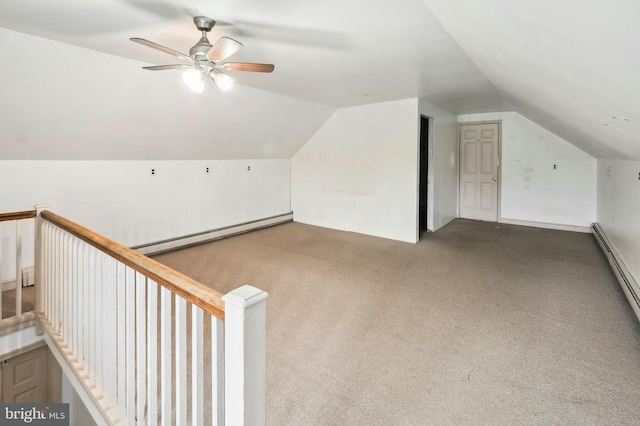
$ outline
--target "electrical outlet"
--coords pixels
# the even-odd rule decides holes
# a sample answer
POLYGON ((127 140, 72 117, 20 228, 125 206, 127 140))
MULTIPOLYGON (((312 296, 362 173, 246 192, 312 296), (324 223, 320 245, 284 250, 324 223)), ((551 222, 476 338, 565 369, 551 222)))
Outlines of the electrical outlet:
POLYGON ((155 169, 151 169, 151 175, 155 175, 155 169))
POLYGON ((558 166, 557 164, 553 164, 553 169, 556 170, 557 170, 558 166))
POLYGON ((210 171, 209 167, 206 167, 205 173, 209 173, 209 169, 210 171))
POLYGON ((250 171, 251 170, 251 166, 248 166, 247 169, 247 171, 250 171))

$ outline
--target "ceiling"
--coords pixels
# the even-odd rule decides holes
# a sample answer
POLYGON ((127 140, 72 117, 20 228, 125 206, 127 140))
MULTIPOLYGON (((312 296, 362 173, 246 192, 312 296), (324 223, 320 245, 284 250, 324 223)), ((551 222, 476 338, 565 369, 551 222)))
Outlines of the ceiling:
POLYGON ((515 110, 597 158, 613 158, 640 160, 640 54, 640 2, 636 0, 537 0, 533 1, 487 0, 472 2, 461 0, 424 0, 443 25, 485 76, 500 92, 515 110))
POLYGON ((246 46, 229 60, 237 61, 275 63, 276 69, 272 75, 235 72, 234 77, 239 84, 335 106, 347 106, 413 97, 427 96, 436 105, 460 112, 495 111, 506 106, 498 93, 420 0, 326 0, 322 1, 258 0, 170 0, 160 1, 138 0, 61 0, 53 2, 34 0, 3 0, 0 4, 0 27, 155 65, 180 63, 179 59, 129 41, 130 36, 144 38, 185 53, 201 36, 192 21, 192 16, 205 15, 219 22, 208 37, 212 43, 222 36, 233 37, 246 46))
MULTIPOLYGON (((297 0, 182 0, 91 0, 59 0, 51 3, 34 0, 3 0, 0 4, 0 27, 140 62, 136 65, 180 63, 179 59, 128 41, 130 37, 144 38, 185 53, 201 36, 192 23, 192 16, 205 15, 219 21, 209 37, 212 43, 223 35, 237 39, 246 46, 229 60, 273 63, 277 66, 273 74, 235 72, 233 76, 240 85, 329 106, 338 107, 417 97, 458 114, 510 110, 517 111, 596 157, 640 159, 640 53, 640 32, 637 21, 640 16, 640 3, 636 0, 581 0, 541 0, 522 2, 507 0, 484 0, 478 3, 461 0, 297 0)), ((161 78, 149 72, 147 79, 161 78)))

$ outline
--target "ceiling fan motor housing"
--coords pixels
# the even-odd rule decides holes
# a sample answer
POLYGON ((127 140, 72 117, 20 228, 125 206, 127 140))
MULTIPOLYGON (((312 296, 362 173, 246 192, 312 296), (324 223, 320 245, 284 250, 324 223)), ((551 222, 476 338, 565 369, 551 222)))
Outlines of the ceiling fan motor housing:
POLYGON ((197 16, 193 18, 194 23, 198 29, 198 30, 208 32, 214 27, 215 23, 216 22, 212 19, 204 16, 197 16))
POLYGON ((189 51, 189 55, 190 55, 192 59, 196 60, 206 56, 208 52, 212 47, 212 46, 206 37, 203 36, 198 42, 197 44, 192 47, 189 51))
POLYGON ((212 47, 206 36, 206 33, 211 31, 215 24, 215 22, 213 19, 203 16, 197 16, 193 18, 195 26, 202 32, 202 36, 198 43, 191 48, 189 52, 192 59, 196 60, 205 57, 208 52, 212 47))

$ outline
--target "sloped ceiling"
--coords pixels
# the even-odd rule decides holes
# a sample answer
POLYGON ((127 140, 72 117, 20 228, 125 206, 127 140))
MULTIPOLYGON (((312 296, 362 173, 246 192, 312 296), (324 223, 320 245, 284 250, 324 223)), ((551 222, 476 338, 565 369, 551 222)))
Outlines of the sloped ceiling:
MULTIPOLYGON (((229 60, 274 63, 276 67, 274 74, 236 73, 232 75, 239 84, 338 107, 424 96, 439 104, 465 112, 481 110, 489 111, 504 107, 501 96, 479 71, 420 0, 329 0, 319 1, 261 0, 163 0, 69 0, 50 2, 35 0, 3 0, 0 4, 0 27, 151 64, 180 63, 178 59, 129 41, 129 37, 141 37, 185 53, 201 36, 191 20, 194 15, 209 16, 218 22, 208 37, 213 43, 221 36, 231 36, 246 45, 229 60)), ((144 71, 151 80, 157 73, 144 71)))
POLYGON ((4 122, 0 129, 0 159, 179 159, 202 158, 288 158, 301 147, 337 107, 417 97, 455 113, 515 110, 596 157, 640 159, 640 97, 637 19, 640 15, 640 3, 634 0, 599 1, 539 0, 534 2, 438 0, 298 0, 164 0, 60 0, 52 3, 33 0, 2 0, 0 8, 0 42, 4 50, 0 65, 0 112, 4 122), (223 94, 212 84, 199 97, 186 91, 176 71, 152 72, 141 70, 142 65, 179 63, 177 59, 129 41, 129 37, 142 37, 185 53, 200 37, 191 20, 194 15, 208 15, 219 22, 209 36, 212 42, 224 35, 238 39, 246 46, 229 60, 276 63, 274 74, 235 73, 236 89, 223 94))
POLYGON ((290 158, 326 120, 335 111, 332 107, 266 91, 240 86, 227 93, 211 93, 207 96, 196 95, 185 88, 178 73, 158 73, 149 78, 140 71, 142 63, 7 30, 0 29, 0 43, 3 47, 0 72, 0 159, 17 160, 163 160, 290 158))
POLYGON ((461 0, 423 0, 480 70, 518 112, 596 157, 640 160, 640 2, 636 0, 585 0, 577 2, 570 0, 539 0, 533 1, 487 0, 472 2, 461 0))

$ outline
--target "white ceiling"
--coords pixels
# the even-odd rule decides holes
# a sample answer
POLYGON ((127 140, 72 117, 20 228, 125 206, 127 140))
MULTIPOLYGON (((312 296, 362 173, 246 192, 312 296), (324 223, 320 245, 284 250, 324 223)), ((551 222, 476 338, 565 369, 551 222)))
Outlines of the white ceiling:
MULTIPOLYGON (((180 63, 176 58, 128 41, 130 37, 142 37, 185 53, 200 37, 190 18, 198 14, 211 17, 219 22, 209 37, 212 42, 225 34, 246 44, 231 60, 275 63, 274 74, 234 73, 237 83, 288 97, 337 107, 416 97, 456 113, 515 110, 596 157, 640 159, 640 57, 639 2, 635 0, 538 0, 534 1, 490 0, 471 2, 460 0, 294 0, 162 0, 58 0, 52 3, 35 0, 1 0, 0 5, 0 27, 137 61, 136 69, 146 80, 174 84, 163 74, 175 71, 153 72, 138 69, 141 65, 180 63)), ((35 66, 44 72, 57 62, 33 43, 28 44, 31 56, 48 58, 35 66)), ((283 155, 294 152, 299 140, 282 151, 283 155)), ((317 122, 298 137, 302 138, 318 126, 317 122)), ((313 105, 310 110, 320 109, 323 120, 328 111, 313 105)))
POLYGON ((246 46, 230 60, 237 61, 274 63, 276 67, 274 74, 234 73, 235 81, 245 85, 334 106, 344 106, 422 96, 429 98, 434 104, 461 112, 494 111, 505 107, 501 97, 420 0, 325 0, 321 1, 259 0, 182 0, 149 1, 127 0, 62 0, 47 2, 36 0, 3 0, 0 4, 0 27, 153 64, 181 63, 176 58, 129 41, 130 36, 144 38, 185 53, 198 41, 200 34, 192 22, 192 15, 208 16, 219 22, 208 37, 212 43, 224 35, 237 39, 246 46))
POLYGON ((223 94, 213 83, 201 96, 190 92, 181 81, 181 74, 176 72, 161 72, 150 75, 139 68, 142 63, 0 28, 0 45, 4 46, 0 60, 0 90, 0 159, 19 160, 167 160, 290 158, 335 111, 333 107, 261 90, 240 86, 223 94))
POLYGON ((461 0, 424 0, 435 14, 480 70, 494 85, 517 111, 561 137, 598 158, 619 158, 640 160, 640 24, 640 0, 537 0, 533 1, 487 0, 472 2, 461 0))

